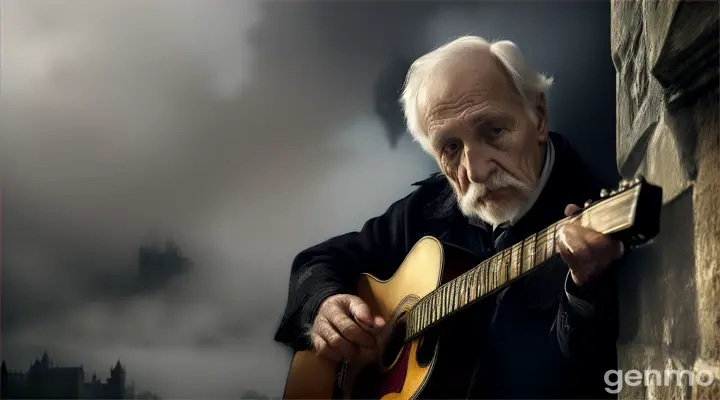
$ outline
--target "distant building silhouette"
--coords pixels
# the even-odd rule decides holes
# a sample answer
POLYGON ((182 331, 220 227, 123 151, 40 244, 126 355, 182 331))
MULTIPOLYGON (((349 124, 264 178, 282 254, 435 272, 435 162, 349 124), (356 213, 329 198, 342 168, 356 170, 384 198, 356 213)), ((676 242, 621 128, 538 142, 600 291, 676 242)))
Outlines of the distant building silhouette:
POLYGON ((138 281, 141 290, 157 290, 164 286, 174 278, 187 272, 191 265, 191 260, 187 257, 183 255, 180 249, 175 242, 171 240, 167 240, 163 245, 157 243, 141 246, 138 251, 138 281))
POLYGON ((46 351, 40 360, 36 360, 31 365, 27 373, 9 371, 3 360, 2 367, 2 386, 0 387, 2 399, 130 399, 134 397, 134 388, 126 386, 126 372, 119 360, 110 370, 110 378, 104 383, 99 380, 94 373, 91 382, 84 382, 84 366, 74 367, 62 367, 53 365, 46 351))

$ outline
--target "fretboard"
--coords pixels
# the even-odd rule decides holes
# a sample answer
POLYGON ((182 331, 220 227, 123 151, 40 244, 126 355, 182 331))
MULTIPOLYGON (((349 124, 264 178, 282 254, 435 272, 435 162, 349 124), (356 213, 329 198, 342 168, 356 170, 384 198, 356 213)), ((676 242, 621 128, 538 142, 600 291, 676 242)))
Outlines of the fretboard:
POLYGON ((494 292, 542 265, 558 252, 558 234, 562 226, 568 223, 577 222, 584 226, 606 234, 626 228, 632 224, 635 210, 633 206, 638 192, 631 190, 627 192, 587 208, 581 214, 561 220, 482 262, 477 266, 458 277, 444 284, 420 300, 410 311, 407 317, 406 337, 410 338, 420 333, 449 315, 494 292))

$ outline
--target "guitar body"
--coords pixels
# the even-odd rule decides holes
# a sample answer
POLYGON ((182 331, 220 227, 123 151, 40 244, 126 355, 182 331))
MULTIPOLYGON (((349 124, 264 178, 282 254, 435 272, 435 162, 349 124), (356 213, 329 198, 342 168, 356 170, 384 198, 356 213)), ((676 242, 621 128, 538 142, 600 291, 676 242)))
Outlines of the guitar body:
POLYGON ((332 362, 318 356, 312 351, 297 351, 292 360, 283 398, 288 399, 322 399, 345 398, 380 399, 411 399, 423 397, 436 398, 448 397, 453 398, 464 397, 471 379, 474 357, 467 357, 469 349, 465 344, 460 344, 456 335, 452 340, 443 341, 443 332, 454 328, 451 321, 442 326, 405 343, 405 313, 422 298, 445 282, 473 267, 478 261, 475 257, 453 247, 445 246, 437 239, 425 236, 415 244, 393 276, 385 282, 365 273, 359 280, 356 294, 366 302, 374 315, 380 315, 387 323, 379 338, 378 351, 363 353, 358 362, 341 364, 332 362))

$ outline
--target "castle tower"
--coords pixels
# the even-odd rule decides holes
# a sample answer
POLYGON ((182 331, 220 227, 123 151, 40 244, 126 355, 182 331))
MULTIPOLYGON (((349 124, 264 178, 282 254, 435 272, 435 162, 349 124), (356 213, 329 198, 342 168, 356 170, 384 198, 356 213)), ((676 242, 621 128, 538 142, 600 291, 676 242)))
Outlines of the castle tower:
POLYGON ((110 377, 107 381, 107 391, 106 398, 117 399, 125 399, 125 392, 126 372, 119 360, 118 360, 115 366, 111 368, 110 373, 110 377))
POLYGON ((49 369, 50 367, 50 360, 46 349, 44 352, 41 360, 40 363, 43 369, 49 369))

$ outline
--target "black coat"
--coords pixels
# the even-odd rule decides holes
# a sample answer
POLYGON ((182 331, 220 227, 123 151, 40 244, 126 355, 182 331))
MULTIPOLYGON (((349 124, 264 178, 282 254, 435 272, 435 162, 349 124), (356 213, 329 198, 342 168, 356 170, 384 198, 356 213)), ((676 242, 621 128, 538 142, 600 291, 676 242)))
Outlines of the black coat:
MULTIPOLYGON (((567 280, 568 268, 557 255, 548 265, 524 279, 512 283, 489 302, 493 305, 478 308, 475 324, 482 327, 482 333, 474 337, 482 341, 477 357, 473 389, 469 396, 475 398, 507 398, 614 397, 605 391, 604 372, 616 368, 617 311, 614 270, 580 291, 567 280), (569 304, 566 289, 594 306, 591 314, 583 313, 569 304)), ((298 254, 292 265, 287 309, 274 339, 298 351, 311 346, 305 333, 312 322, 321 301, 332 294, 353 292, 359 274, 365 272, 382 279, 390 278, 413 245, 423 236, 429 235, 473 253, 480 259, 485 259, 563 218, 565 205, 572 203, 582 206, 587 199, 597 199, 603 187, 563 137, 551 132, 555 153, 554 166, 545 187, 534 206, 521 220, 496 238, 491 228, 472 225, 461 215, 454 202, 450 185, 444 177, 436 175, 415 184, 417 189, 394 204, 382 215, 367 221, 361 230, 332 238, 298 254)))

